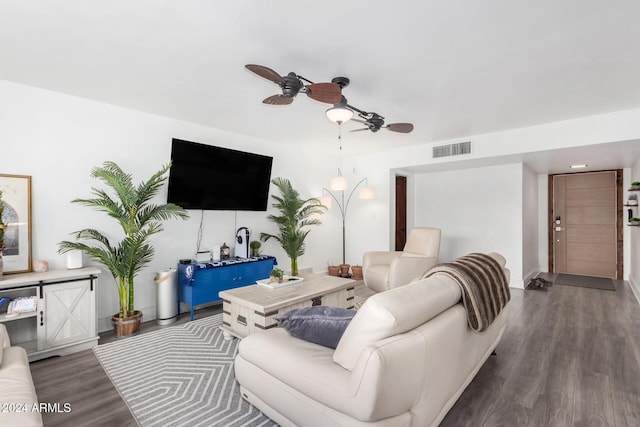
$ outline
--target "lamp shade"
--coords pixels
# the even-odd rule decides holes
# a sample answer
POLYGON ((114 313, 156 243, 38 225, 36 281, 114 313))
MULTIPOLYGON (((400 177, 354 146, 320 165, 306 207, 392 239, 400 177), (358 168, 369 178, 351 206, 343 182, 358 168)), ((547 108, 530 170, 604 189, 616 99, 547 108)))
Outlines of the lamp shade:
POLYGON ((347 108, 341 107, 334 107, 326 110, 326 117, 332 122, 340 124, 348 122, 353 116, 353 111, 347 108))
POLYGON ((342 176, 336 176, 331 178, 330 183, 330 189, 336 191, 343 191, 347 189, 348 185, 346 177, 342 176))
POLYGON ((359 191, 359 198, 362 199, 373 199, 375 196, 375 192, 373 188, 374 187, 361 187, 359 191))
POLYGON ((318 198, 321 204, 327 208, 328 209, 330 209, 332 206, 332 200, 330 196, 323 196, 318 198))

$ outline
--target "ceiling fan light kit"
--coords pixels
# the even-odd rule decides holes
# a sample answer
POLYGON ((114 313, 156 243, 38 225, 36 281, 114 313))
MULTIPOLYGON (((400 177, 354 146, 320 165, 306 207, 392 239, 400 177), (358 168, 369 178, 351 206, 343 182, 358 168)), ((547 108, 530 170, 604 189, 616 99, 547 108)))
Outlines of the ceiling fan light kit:
POLYGON ((261 65, 253 64, 248 64, 244 66, 252 72, 280 86, 282 93, 265 98, 262 103, 273 105, 286 105, 291 104, 296 95, 301 92, 305 93, 314 100, 325 103, 334 104, 334 107, 328 109, 325 114, 328 120, 339 125, 349 122, 357 111, 361 120, 353 118, 353 122, 363 123, 366 127, 352 131, 370 130, 374 133, 383 128, 394 132, 405 133, 411 132, 414 127, 411 123, 396 123, 385 125, 384 117, 374 112, 367 112, 350 105, 342 94, 342 90, 349 84, 349 79, 345 77, 334 77, 330 83, 314 83, 292 71, 283 77, 272 69, 261 65))
POLYGON ((337 105, 325 111, 326 116, 330 121, 340 125, 347 122, 351 120, 354 114, 352 110, 338 104, 337 105))

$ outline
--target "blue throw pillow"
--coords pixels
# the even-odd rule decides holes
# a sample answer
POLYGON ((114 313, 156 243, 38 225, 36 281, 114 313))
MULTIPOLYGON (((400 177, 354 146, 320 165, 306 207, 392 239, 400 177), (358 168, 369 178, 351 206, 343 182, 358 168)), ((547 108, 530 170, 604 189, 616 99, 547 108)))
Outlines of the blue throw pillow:
POLYGON ((285 328, 291 335, 300 339, 335 349, 348 324, 356 313, 356 311, 347 309, 325 306, 311 306, 292 310, 277 316, 276 318, 281 326, 285 328))

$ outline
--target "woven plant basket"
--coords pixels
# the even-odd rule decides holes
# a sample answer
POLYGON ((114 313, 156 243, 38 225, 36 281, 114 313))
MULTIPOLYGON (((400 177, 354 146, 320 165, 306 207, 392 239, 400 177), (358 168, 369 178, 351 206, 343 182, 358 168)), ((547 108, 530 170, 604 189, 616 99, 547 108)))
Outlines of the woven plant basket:
POLYGON ((117 338, 124 338, 129 336, 136 335, 139 331, 143 313, 136 310, 133 315, 125 318, 121 318, 116 315, 112 316, 112 323, 115 334, 117 338))

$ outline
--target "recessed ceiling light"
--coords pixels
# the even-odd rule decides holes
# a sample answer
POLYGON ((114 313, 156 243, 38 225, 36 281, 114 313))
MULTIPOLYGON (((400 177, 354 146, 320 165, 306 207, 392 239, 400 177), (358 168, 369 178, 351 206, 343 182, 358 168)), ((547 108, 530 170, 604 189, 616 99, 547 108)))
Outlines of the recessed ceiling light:
POLYGON ((575 165, 570 165, 570 168, 575 169, 581 168, 585 168, 589 165, 585 164, 573 164, 575 165))

